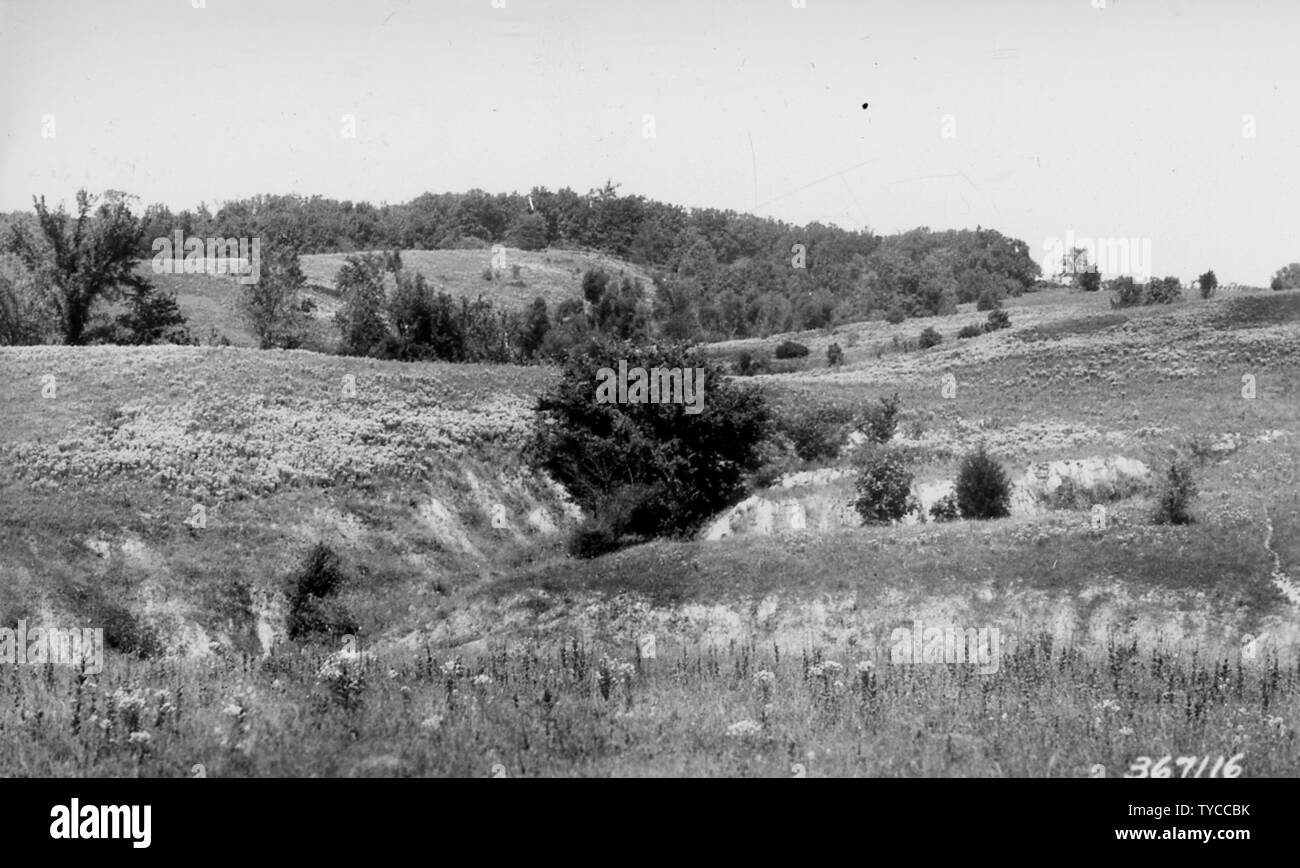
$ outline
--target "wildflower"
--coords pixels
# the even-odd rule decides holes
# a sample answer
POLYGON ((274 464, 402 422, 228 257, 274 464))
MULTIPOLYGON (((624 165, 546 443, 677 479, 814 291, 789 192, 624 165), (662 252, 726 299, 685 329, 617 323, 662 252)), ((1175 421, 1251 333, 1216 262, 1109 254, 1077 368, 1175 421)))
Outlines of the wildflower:
POLYGON ((443 717, 440 715, 434 714, 422 721, 420 725, 422 729, 432 731, 440 729, 443 722, 443 717))
POLYGON ((752 676, 753 682, 759 686, 769 686, 773 684, 775 680, 775 673, 765 669, 756 671, 752 676))
POLYGON ((443 674, 449 677, 452 677, 458 674, 459 666, 459 661, 453 660, 445 663, 440 667, 443 674))
POLYGON ((129 743, 144 746, 148 745, 152 741, 152 737, 148 732, 142 731, 134 731, 129 734, 129 743))
POLYGON ((868 659, 858 661, 856 668, 859 674, 868 674, 873 671, 875 665, 873 661, 868 659))
POLYGON ((1116 699, 1106 699, 1094 705, 1095 710, 1118 712, 1120 710, 1120 706, 1116 699))
POLYGON ((396 669, 390 669, 388 672, 388 676, 389 680, 398 678, 398 673, 396 669))
POLYGON ((749 719, 745 719, 732 724, 727 728, 726 733, 729 737, 745 737, 755 735, 762 731, 762 725, 756 721, 749 719))
POLYGON ((229 703, 223 710, 223 714, 234 717, 237 717, 243 715, 244 709, 236 703, 229 703))
POLYGON ((832 690, 835 692, 842 692, 845 688, 845 684, 842 680, 836 679, 832 684, 832 690))
POLYGON ((1117 731, 1119 735, 1124 736, 1130 736, 1134 734, 1134 730, 1130 727, 1124 726, 1117 731))
POLYGON ((478 687, 487 687, 493 683, 493 679, 487 673, 482 673, 475 676, 473 680, 474 685, 478 687))
POLYGON ((1280 732, 1284 732, 1285 728, 1285 720, 1280 716, 1269 716, 1265 722, 1268 729, 1276 729, 1280 732))

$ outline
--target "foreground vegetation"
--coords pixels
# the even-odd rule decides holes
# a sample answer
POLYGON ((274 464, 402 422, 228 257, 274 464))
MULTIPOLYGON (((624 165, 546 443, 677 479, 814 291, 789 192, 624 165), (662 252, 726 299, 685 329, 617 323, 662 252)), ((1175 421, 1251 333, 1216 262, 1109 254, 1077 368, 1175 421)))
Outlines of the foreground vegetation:
POLYGON ((1283 667, 1274 659, 1219 659, 1113 644, 1096 660, 1048 641, 1024 643, 989 676, 963 664, 893 664, 839 649, 793 655, 775 647, 704 648, 643 660, 626 654, 612 658, 577 645, 511 648, 464 660, 422 652, 392 665, 346 650, 269 658, 218 657, 205 664, 137 663, 95 680, 50 666, 0 669, 0 766, 13 775, 179 776, 332 776, 1014 776, 1049 777, 1124 776, 1140 756, 1242 757, 1238 762, 1245 777, 1296 776, 1299 765, 1300 667, 1283 667))

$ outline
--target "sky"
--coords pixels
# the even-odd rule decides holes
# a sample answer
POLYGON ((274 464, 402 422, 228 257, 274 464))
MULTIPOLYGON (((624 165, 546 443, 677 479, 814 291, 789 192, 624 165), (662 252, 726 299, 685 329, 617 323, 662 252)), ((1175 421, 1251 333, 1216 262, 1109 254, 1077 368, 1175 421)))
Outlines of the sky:
POLYGON ((0 210, 30 209, 33 194, 71 204, 77 189, 124 191, 178 210, 268 192, 397 203, 430 191, 525 192, 535 185, 586 192, 612 178, 621 192, 693 207, 729 208, 800 224, 816 221, 887 234, 914 228, 992 228, 1026 241, 1039 261, 1062 239, 1127 239, 1150 244, 1150 269, 1187 280, 1212 267, 1221 281, 1266 285, 1273 271, 1300 258, 1300 234, 1286 201, 1300 201, 1300 2, 1293 0, 482 0, 0 0, 0 210))

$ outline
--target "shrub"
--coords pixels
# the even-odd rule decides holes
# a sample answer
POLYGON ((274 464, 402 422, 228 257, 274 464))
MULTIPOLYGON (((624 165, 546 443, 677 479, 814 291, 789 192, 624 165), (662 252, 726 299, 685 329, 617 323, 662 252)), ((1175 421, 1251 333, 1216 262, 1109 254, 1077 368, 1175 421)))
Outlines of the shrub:
POLYGON ((609 523, 599 518, 587 518, 570 535, 566 548, 571 556, 582 559, 590 559, 619 549, 621 545, 619 536, 609 523))
POLYGON ((928 327, 919 335, 919 345, 920 349, 927 349, 941 343, 943 339, 941 335, 932 327, 928 327))
POLYGON ((836 457, 846 434, 847 425, 851 420, 851 412, 845 408, 829 405, 819 405, 811 408, 800 406, 796 411, 778 416, 778 428, 791 440, 796 456, 805 461, 814 461, 836 457))
POLYGON ((1270 282, 1270 288, 1274 291, 1284 291, 1300 287, 1300 263, 1291 263, 1277 271, 1270 282))
POLYGON ((594 514, 622 489, 642 488, 624 531, 643 536, 687 534, 744 494, 744 478, 761 464, 760 446, 771 432, 771 414, 760 391, 734 383, 698 349, 676 344, 638 345, 601 339, 566 354, 558 383, 538 399, 534 428, 524 456, 534 470, 544 471, 561 484, 580 506, 594 514), (686 414, 687 405, 674 403, 596 403, 596 392, 602 369, 617 370, 621 359, 631 368, 703 368, 703 412, 686 414))
POLYGON ((969 454, 963 459, 958 475, 955 488, 957 504, 961 514, 964 518, 985 519, 1004 517, 1010 514, 1009 507, 1011 488, 1007 475, 999 463, 987 454, 982 444, 975 452, 969 454))
POLYGON ((885 318, 888 323, 896 325, 902 323, 906 318, 906 314, 901 306, 893 306, 886 313, 885 318))
POLYGON ((1203 299, 1208 299, 1213 296, 1218 287, 1218 279, 1212 269, 1199 276, 1198 281, 1200 293, 1203 299))
POLYGON ((873 442, 884 443, 890 440, 896 431, 901 401, 896 391, 891 397, 878 399, 874 405, 868 405, 857 422, 857 430, 861 431, 873 442))
POLYGON ((808 347, 799 343, 789 340, 784 340, 777 345, 774 355, 778 359, 782 360, 786 359, 801 358, 807 356, 810 352, 808 347))
POLYGON ((492 268, 490 266, 486 266, 481 274, 483 280, 489 282, 493 280, 494 276, 492 268))
POLYGON ((1115 279, 1112 283, 1112 289, 1111 308, 1124 308, 1136 306, 1143 304, 1144 289, 1142 285, 1136 283, 1129 275, 1115 279))
POLYGON ((771 363, 769 358, 762 354, 753 354, 748 351, 741 351, 733 364, 733 369, 738 376, 752 376, 771 372, 771 363))
POLYGON ((303 313, 299 294, 306 280, 300 266, 297 248, 292 242, 282 239, 271 246, 264 254, 260 278, 255 284, 240 285, 239 305, 251 331, 257 336, 260 348, 294 349, 302 346, 308 331, 308 317, 303 313))
POLYGON ((1162 279, 1152 279, 1148 289, 1149 296, 1148 303, 1168 304, 1181 299, 1181 281, 1176 277, 1166 277, 1162 279))
POLYGON ((1001 306, 1001 295, 996 289, 990 288, 984 290, 979 296, 976 303, 976 307, 977 311, 990 311, 999 309, 1001 306))
POLYGON ((944 522, 957 520, 960 516, 960 512, 955 491, 941 498, 931 505, 929 512, 931 519, 936 522, 944 522))
POLYGON ((1007 328, 1010 326, 1009 314, 1005 310, 997 309, 990 312, 985 326, 985 330, 990 332, 1007 328))
POLYGON ((1193 521, 1189 511, 1190 503, 1199 493, 1193 478, 1193 470, 1190 463, 1181 459, 1175 459, 1170 466, 1160 492, 1155 518, 1158 524, 1189 524, 1193 521))
POLYGON ((384 257, 370 254, 353 255, 347 257, 337 274, 335 283, 343 302, 333 319, 340 332, 342 353, 346 355, 368 355, 376 346, 384 344, 389 335, 388 325, 384 316, 386 300, 384 280, 384 257))
POLYGON ((966 339, 981 336, 984 332, 984 327, 979 324, 970 324, 962 327, 957 334, 958 339, 966 339))
POLYGON ((291 580, 288 593, 289 607, 287 622, 288 636, 293 639, 321 636, 337 638, 357 630, 356 622, 348 611, 334 598, 347 578, 341 567, 339 556, 327 545, 318 542, 305 556, 296 574, 291 580))
POLYGON ((860 459, 856 481, 857 496, 852 506, 866 524, 884 524, 901 519, 916 507, 915 499, 911 493, 913 474, 906 469, 902 457, 897 453, 887 449, 875 448, 867 451, 864 457, 860 459))
POLYGON ((843 351, 838 343, 832 343, 827 349, 827 362, 829 367, 835 367, 843 364, 843 351))

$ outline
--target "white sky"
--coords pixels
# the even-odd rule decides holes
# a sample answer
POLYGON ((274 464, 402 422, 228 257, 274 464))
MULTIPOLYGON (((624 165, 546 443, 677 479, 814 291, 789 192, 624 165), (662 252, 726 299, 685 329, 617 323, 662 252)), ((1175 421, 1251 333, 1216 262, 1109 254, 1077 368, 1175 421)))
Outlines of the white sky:
POLYGON ((1222 280, 1264 284, 1278 267, 1300 258, 1300 234, 1287 202, 1300 201, 1300 2, 1291 0, 1124 0, 1026 0, 808 0, 802 10, 780 0, 496 0, 325 0, 178 0, 0 0, 0 211, 30 207, 32 193, 70 202, 77 187, 124 190, 178 209, 259 193, 288 193, 398 203, 428 191, 524 192, 535 184, 584 192, 611 177, 630 193, 684 205, 732 208, 803 224, 814 219, 881 232, 986 226, 1026 240, 1037 259, 1053 236, 1150 238, 1153 273, 1188 278, 1211 266, 1222 280), (344 114, 356 116, 356 138, 342 136, 344 114), (642 136, 645 114, 654 115, 654 138, 642 136), (1243 136, 1244 115, 1254 116, 1255 137, 1243 136), (955 119, 955 138, 942 136, 947 113, 955 119))

